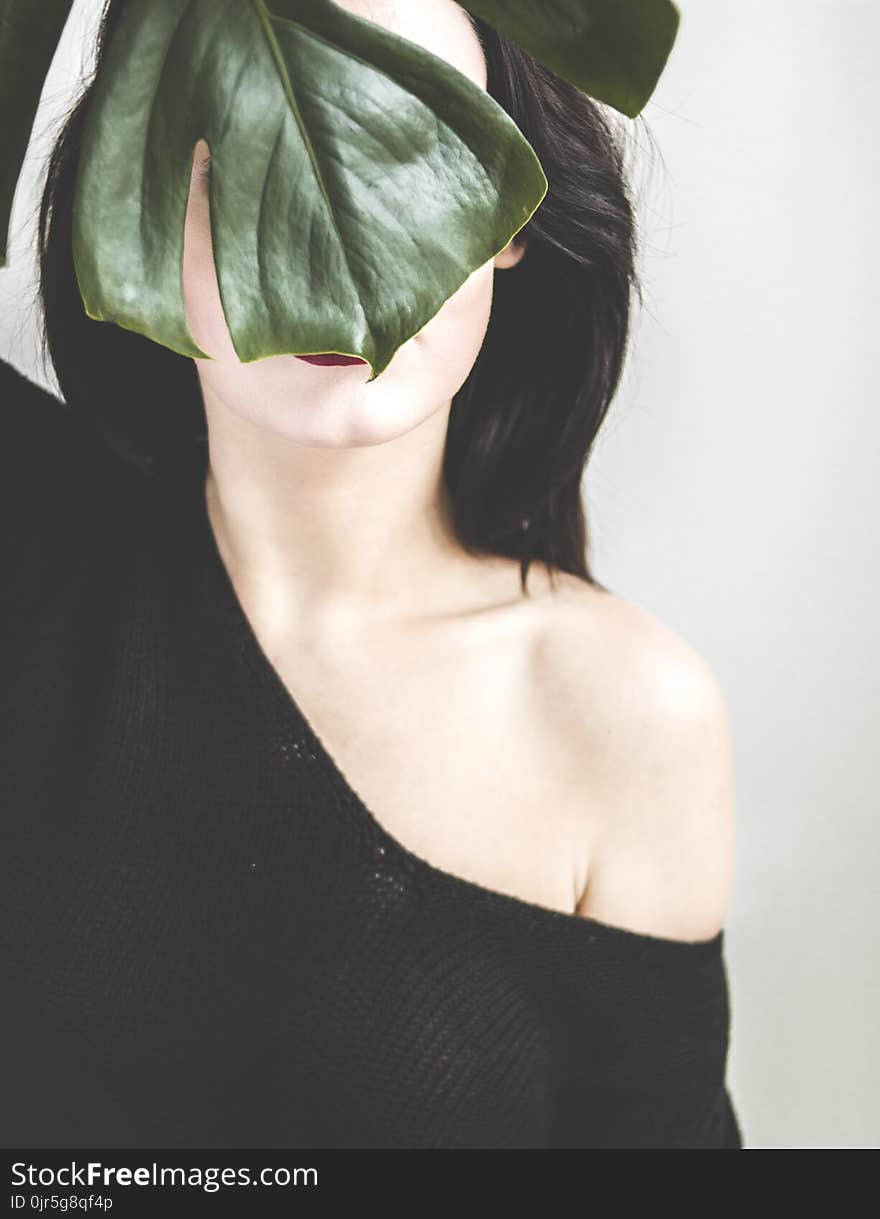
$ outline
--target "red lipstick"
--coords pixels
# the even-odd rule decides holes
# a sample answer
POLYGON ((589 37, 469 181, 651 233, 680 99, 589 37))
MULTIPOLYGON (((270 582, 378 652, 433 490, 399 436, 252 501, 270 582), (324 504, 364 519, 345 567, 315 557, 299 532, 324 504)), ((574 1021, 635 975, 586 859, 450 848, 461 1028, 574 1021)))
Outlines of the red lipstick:
POLYGON ((297 356, 297 358, 314 365, 323 366, 336 366, 358 364, 365 364, 366 361, 358 357, 328 353, 323 354, 297 356))

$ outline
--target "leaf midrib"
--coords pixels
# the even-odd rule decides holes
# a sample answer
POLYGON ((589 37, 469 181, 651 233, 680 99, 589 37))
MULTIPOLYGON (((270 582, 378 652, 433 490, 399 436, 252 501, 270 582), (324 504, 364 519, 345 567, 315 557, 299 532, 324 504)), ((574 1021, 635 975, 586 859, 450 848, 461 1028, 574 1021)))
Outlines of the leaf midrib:
MULTIPOLYGON (((357 281, 353 273, 346 248, 318 161, 317 151, 307 133, 301 111, 272 27, 273 16, 267 11, 264 0, 251 0, 282 81, 282 86, 289 102, 311 161, 316 179, 322 194, 351 281, 357 288, 357 281)), ((300 23, 284 18, 276 19, 302 30, 308 35, 314 34, 300 23)), ((375 339, 362 306, 361 314, 375 345, 375 339)))

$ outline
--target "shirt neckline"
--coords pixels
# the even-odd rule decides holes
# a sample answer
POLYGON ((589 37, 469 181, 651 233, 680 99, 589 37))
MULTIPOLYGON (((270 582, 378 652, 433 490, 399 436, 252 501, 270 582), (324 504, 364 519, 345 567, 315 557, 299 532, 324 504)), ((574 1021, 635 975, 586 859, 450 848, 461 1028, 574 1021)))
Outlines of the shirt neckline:
POLYGON ((566 912, 489 887, 449 871, 415 853, 388 830, 360 796, 310 722, 302 708, 266 654, 241 603, 219 549, 208 512, 204 481, 199 479, 194 512, 199 553, 208 581, 209 609, 219 610, 243 663, 270 701, 273 720, 281 727, 294 728, 305 741, 331 787, 341 797, 348 812, 384 851, 402 860, 410 872, 416 873, 434 887, 513 917, 522 918, 534 931, 543 928, 556 935, 590 939, 607 938, 617 942, 620 947, 690 958, 717 956, 724 948, 725 927, 709 938, 690 940, 639 931, 590 916, 566 912))

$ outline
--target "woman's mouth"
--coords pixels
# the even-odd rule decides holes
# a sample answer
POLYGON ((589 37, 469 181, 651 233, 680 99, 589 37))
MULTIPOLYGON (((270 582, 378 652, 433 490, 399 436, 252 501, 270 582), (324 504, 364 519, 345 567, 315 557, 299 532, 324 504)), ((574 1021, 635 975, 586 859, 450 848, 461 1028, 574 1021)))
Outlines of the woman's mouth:
POLYGON ((351 365, 354 364, 367 364, 362 358, 331 353, 307 355, 296 356, 300 359, 311 364, 322 366, 351 365))

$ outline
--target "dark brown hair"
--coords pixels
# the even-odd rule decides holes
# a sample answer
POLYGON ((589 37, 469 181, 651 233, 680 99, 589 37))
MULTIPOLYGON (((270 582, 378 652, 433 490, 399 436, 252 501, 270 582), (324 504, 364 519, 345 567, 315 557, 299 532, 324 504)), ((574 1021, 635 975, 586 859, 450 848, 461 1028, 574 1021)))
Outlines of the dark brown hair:
MULTIPOLYGON (((524 593, 529 563, 536 559, 603 589, 590 570, 582 482, 590 451, 618 386, 627 350, 632 289, 642 298, 636 270, 636 226, 624 164, 624 140, 616 116, 542 66, 481 20, 473 19, 488 63, 488 91, 513 119, 537 152, 549 182, 548 195, 521 234, 530 241, 519 265, 496 274, 494 302, 485 342, 470 374, 452 402, 443 467, 457 539, 470 553, 501 555, 519 560, 524 593)), ((44 339, 64 400, 95 428, 114 452, 147 477, 203 479, 207 471, 207 428, 195 362, 123 327, 90 319, 85 312, 72 261, 72 210, 80 144, 91 92, 90 81, 72 107, 52 151, 39 216, 39 289, 44 339)), ((97 36, 95 76, 125 0, 108 0, 97 36)))

